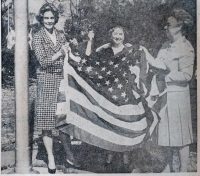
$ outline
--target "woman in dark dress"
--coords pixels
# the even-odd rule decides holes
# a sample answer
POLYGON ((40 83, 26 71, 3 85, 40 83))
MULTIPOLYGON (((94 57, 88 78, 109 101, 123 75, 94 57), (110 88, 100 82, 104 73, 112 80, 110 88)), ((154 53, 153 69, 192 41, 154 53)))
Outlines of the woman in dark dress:
POLYGON ((65 69, 70 72, 70 80, 68 76, 64 79, 60 88, 60 93, 65 92, 69 87, 72 95, 66 95, 67 100, 60 100, 58 103, 57 114, 61 116, 67 115, 66 116, 63 121, 60 121, 59 130, 64 133, 69 134, 82 141, 87 143, 107 150, 109 154, 105 163, 109 165, 113 162, 113 152, 121 152, 123 156, 124 167, 129 166, 129 160, 128 153, 135 148, 137 144, 141 144, 153 131, 158 121, 157 117, 153 116, 152 112, 148 107, 145 98, 146 90, 144 80, 146 73, 142 61, 146 59, 142 57, 143 53, 136 49, 131 44, 124 44, 124 28, 117 26, 110 30, 110 35, 111 43, 102 46, 92 53, 92 42, 94 35, 91 31, 88 35, 89 40, 86 48, 85 55, 78 64, 70 63, 65 69), (85 97, 76 97, 77 90, 82 90, 85 97), (91 98, 88 94, 92 91, 93 97, 91 98), (96 105, 87 104, 92 101, 96 105), (77 77, 77 82, 73 81, 77 77), (86 122, 84 124, 80 122, 86 122))

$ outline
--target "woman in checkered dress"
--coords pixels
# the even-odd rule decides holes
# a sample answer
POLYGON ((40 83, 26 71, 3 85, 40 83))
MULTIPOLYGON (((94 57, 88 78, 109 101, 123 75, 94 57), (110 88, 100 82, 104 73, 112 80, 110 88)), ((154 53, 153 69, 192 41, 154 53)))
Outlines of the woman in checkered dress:
POLYGON ((33 49, 35 53, 36 57, 38 61, 37 72, 37 87, 36 110, 36 117, 37 129, 42 132, 44 145, 46 149, 48 156, 48 169, 49 173, 55 173, 56 169, 55 168, 55 163, 52 148, 53 141, 52 140, 52 134, 55 130, 55 116, 57 96, 59 86, 61 80, 63 76, 63 70, 64 58, 68 51, 67 50, 68 44, 63 33, 57 30, 54 26, 58 21, 59 17, 59 14, 56 8, 48 3, 43 5, 40 9, 39 14, 37 18, 41 25, 40 29, 33 37, 33 49))

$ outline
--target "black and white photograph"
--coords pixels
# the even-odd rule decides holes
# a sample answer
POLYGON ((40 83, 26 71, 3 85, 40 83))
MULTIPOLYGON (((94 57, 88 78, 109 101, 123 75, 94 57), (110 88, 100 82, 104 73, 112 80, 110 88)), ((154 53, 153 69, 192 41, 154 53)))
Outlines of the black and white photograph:
POLYGON ((197 164, 197 126, 197 47, 197 4, 197 0, 1 0, 1 174, 110 174, 151 175, 158 174, 198 176, 197 164))

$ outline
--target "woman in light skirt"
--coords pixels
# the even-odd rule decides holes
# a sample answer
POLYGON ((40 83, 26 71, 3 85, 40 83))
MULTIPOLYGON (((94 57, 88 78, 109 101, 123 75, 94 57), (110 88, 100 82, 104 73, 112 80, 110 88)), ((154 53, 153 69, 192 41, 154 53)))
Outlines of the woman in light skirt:
POLYGON ((159 70, 157 75, 155 75, 154 83, 152 87, 152 94, 156 95, 156 89, 158 93, 156 102, 153 107, 159 114, 161 118, 161 120, 158 126, 158 145, 168 147, 170 147, 171 155, 169 163, 172 169, 173 158, 173 154, 177 152, 179 153, 180 165, 180 172, 186 172, 189 158, 189 146, 193 141, 192 126, 191 115, 190 94, 189 83, 191 79, 193 74, 194 56, 194 50, 192 46, 189 41, 185 38, 184 33, 186 28, 185 27, 192 24, 192 18, 185 10, 181 9, 174 9, 171 16, 167 20, 166 32, 170 42, 169 42, 167 47, 162 47, 158 53, 157 58, 153 58, 146 48, 141 45, 141 49, 146 53, 146 58, 149 64, 155 68, 159 70))

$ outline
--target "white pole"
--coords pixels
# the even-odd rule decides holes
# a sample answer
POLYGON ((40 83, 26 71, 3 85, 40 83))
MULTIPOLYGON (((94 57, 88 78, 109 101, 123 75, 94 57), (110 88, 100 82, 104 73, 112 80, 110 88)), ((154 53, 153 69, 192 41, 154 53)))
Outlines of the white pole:
POLYGON ((9 32, 10 20, 10 14, 9 5, 11 4, 8 4, 8 34, 9 32))
POLYGON ((29 140, 28 111, 28 30, 27 26, 28 12, 28 4, 27 0, 15 0, 14 2, 15 16, 15 31, 16 35, 15 54, 15 85, 16 107, 16 165, 15 172, 20 174, 25 173, 30 173, 31 167, 30 168, 29 149, 29 140))

